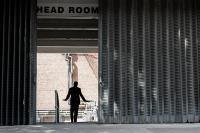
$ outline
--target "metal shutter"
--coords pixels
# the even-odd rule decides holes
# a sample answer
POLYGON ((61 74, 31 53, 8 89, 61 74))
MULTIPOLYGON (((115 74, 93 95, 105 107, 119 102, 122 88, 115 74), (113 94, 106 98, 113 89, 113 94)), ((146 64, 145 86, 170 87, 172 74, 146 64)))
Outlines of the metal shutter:
POLYGON ((99 39, 99 49, 100 63, 99 74, 100 110, 99 117, 101 123, 163 123, 186 122, 198 122, 200 111, 200 69, 199 65, 200 39, 200 2, 197 0, 108 0, 100 0, 99 39))
POLYGON ((1 0, 1 31, 1 48, 0 55, 1 53, 0 62, 0 83, 1 81, 0 88, 0 125, 12 125, 27 124, 31 124, 35 122, 35 92, 36 58, 36 38, 35 34, 36 26, 36 17, 35 12, 36 4, 35 0, 13 0, 1 0))

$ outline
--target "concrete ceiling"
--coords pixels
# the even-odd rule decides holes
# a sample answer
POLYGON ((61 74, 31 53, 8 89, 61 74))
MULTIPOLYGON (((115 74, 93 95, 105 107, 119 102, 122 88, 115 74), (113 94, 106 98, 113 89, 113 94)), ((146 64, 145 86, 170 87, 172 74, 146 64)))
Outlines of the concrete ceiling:
POLYGON ((98 19, 95 19, 85 18, 84 19, 80 18, 72 19, 74 18, 70 19, 38 19, 37 33, 38 39, 38 43, 37 41, 38 47, 38 52, 43 53, 77 53, 98 52, 98 45, 97 47, 98 41, 98 19))

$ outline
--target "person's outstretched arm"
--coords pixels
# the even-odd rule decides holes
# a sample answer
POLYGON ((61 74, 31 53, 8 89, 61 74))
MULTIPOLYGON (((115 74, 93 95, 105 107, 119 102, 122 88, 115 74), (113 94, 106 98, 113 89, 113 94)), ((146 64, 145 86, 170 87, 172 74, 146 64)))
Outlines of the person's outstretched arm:
POLYGON ((80 95, 82 99, 84 102, 88 102, 83 95, 81 91, 81 88, 80 90, 80 95))
POLYGON ((66 101, 69 99, 69 98, 71 94, 70 88, 68 92, 68 93, 65 99, 63 100, 66 101))

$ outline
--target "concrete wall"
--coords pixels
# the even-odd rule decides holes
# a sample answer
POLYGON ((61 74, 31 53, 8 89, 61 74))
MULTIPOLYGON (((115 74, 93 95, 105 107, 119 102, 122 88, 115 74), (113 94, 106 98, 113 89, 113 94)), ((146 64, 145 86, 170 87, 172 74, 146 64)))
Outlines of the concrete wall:
POLYGON ((55 92, 53 91, 57 90, 59 95, 60 100, 60 104, 61 108, 66 109, 68 108, 68 104, 67 103, 62 101, 64 98, 67 92, 68 82, 68 74, 67 76, 68 68, 67 61, 65 61, 65 55, 59 54, 43 54, 41 53, 37 55, 38 60, 37 61, 37 110, 53 110, 55 105, 55 92))
MULTIPOLYGON (((69 109, 68 100, 67 102, 61 101, 66 97, 68 90, 68 63, 65 59, 65 55, 61 54, 49 54, 39 53, 37 56, 37 106, 37 110, 54 110, 55 102, 55 95, 54 90, 56 89, 58 92, 60 100, 60 109, 64 110, 68 110, 69 109)), ((97 104, 98 102, 98 81, 93 70, 94 70, 94 66, 92 70, 89 64, 88 60, 86 59, 85 55, 79 55, 77 56, 76 57, 76 61, 73 61, 76 66, 77 66, 77 72, 76 72, 79 85, 78 85, 82 90, 82 92, 86 99, 96 101, 97 104)), ((93 59, 97 61, 92 61, 97 63, 98 60, 99 59, 95 58, 93 59)), ((96 70, 98 70, 98 65, 93 65, 97 67, 96 70)), ((75 56, 73 56, 73 60, 75 60, 75 56)))

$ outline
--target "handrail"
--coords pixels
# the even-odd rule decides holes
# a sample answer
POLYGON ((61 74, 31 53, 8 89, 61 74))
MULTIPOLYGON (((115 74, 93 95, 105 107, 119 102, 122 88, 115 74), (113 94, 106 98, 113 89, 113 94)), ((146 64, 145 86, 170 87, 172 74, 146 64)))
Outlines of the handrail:
MULTIPOLYGON (((63 115, 64 117, 68 116, 69 118, 70 114, 70 110, 69 109, 65 110, 66 109, 62 110, 62 108, 60 111, 59 100, 59 96, 57 90, 55 90, 55 109, 53 110, 36 110, 36 114, 38 119, 36 119, 40 121, 40 118, 52 118, 52 116, 55 116, 55 119, 52 121, 51 122, 59 123, 61 119, 61 122, 63 122, 63 115)), ((81 102, 82 104, 79 105, 86 105, 84 110, 79 110, 79 118, 84 119, 82 120, 87 119, 91 117, 90 114, 96 110, 95 108, 87 107, 87 103, 81 102)), ((89 101, 94 103, 94 106, 96 106, 96 102, 92 101, 89 101)))
POLYGON ((57 90, 55 90, 55 123, 59 123, 59 98, 57 90))

